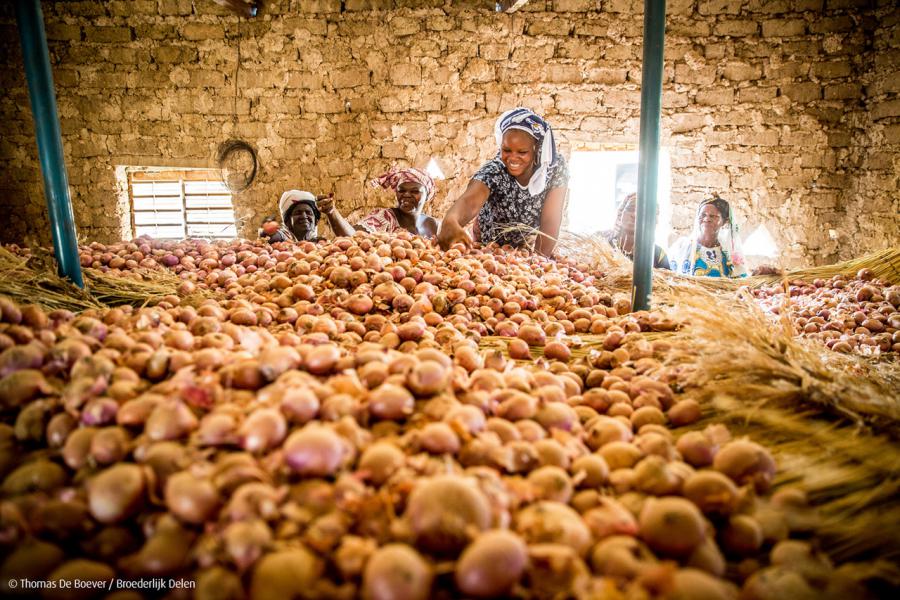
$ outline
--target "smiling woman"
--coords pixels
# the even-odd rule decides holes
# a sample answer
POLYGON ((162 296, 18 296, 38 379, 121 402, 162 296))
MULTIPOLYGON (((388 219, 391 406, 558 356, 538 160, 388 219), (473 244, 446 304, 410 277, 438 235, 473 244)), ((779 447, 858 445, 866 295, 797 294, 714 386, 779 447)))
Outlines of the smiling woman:
POLYGON ((349 236, 356 230, 372 233, 378 232, 391 233, 402 229, 431 239, 437 234, 438 224, 436 219, 421 212, 424 205, 434 194, 435 188, 434 181, 428 173, 416 168, 401 169, 394 167, 385 173, 371 181, 372 186, 395 190, 397 203, 396 207, 376 209, 368 214, 354 226, 351 226, 335 207, 333 199, 329 198, 320 202, 319 207, 326 216, 336 235, 349 236))
POLYGON ((495 126, 495 134, 499 150, 497 156, 483 165, 472 178, 465 191, 455 202, 444 219, 437 239, 444 249, 455 243, 470 245, 472 241, 463 228, 477 216, 474 229, 476 241, 484 243, 494 242, 520 247, 527 243, 527 234, 509 226, 522 225, 540 230, 534 247, 535 251, 549 256, 554 249, 559 231, 568 183, 568 172, 565 159, 558 154, 550 125, 539 116, 527 108, 515 108, 501 115, 495 126))
POLYGON ((698 208, 692 236, 680 238, 672 248, 672 259, 671 266, 679 273, 697 276, 738 278, 747 276, 747 272, 732 208, 728 202, 716 195, 701 202, 698 208))

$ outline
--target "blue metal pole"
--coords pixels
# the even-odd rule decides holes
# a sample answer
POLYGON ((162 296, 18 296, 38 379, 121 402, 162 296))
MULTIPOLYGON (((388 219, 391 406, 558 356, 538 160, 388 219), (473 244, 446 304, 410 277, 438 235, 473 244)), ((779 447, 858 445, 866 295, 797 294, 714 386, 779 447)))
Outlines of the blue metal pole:
POLYGON ((60 275, 67 278, 80 287, 84 287, 78 250, 74 219, 64 159, 60 127, 42 13, 39 0, 16 0, 16 13, 42 171, 51 227, 52 238, 60 275))
POLYGON ((644 25, 640 125, 638 180, 638 199, 636 215, 632 304, 635 310, 645 310, 649 308, 654 254, 654 234, 656 222, 659 143, 665 24, 665 0, 644 0, 644 25))

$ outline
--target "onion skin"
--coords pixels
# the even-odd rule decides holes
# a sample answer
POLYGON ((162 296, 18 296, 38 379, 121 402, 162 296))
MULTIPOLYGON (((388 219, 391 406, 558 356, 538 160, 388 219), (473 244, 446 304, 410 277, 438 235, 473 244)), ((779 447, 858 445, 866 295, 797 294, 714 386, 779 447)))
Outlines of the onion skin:
POLYGON ((681 557, 688 556, 705 538, 705 522, 700 512, 694 504, 682 498, 674 497, 665 497, 657 499, 650 498, 642 509, 639 520, 641 538, 653 549, 665 555, 681 557))
POLYGON ((727 444, 717 453, 713 463, 713 468, 727 475, 739 485, 752 484, 759 493, 765 492, 770 487, 776 471, 776 465, 769 452, 759 445, 748 440, 736 440, 727 444))

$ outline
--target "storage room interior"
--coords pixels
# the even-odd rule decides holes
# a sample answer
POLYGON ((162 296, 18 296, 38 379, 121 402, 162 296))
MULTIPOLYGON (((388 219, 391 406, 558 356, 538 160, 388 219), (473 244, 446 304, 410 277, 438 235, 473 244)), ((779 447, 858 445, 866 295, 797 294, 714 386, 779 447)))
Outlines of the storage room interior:
POLYGON ((672 599, 895 598, 900 585, 900 10, 894 0, 18 0, 0 3, 0 589, 4 597, 417 599, 482 598, 672 599), (499 116, 516 107, 527 107, 535 170, 546 157, 544 121, 568 170, 559 234, 550 243, 542 214, 535 244, 513 248, 480 240, 486 208, 470 216, 474 239, 442 238, 476 183, 488 207, 500 194, 473 176, 491 160, 527 196, 535 180, 512 175, 499 116), (664 19, 657 160, 648 162, 641 91, 656 54, 646 50, 653 10, 664 19), (705 205, 719 211, 721 278, 698 271, 705 205), (383 172, 414 167, 420 204, 411 229, 402 222, 401 179, 375 185, 383 172), (331 202, 348 223, 362 223, 383 208, 396 229, 339 229, 326 207, 331 202), (34 111, 41 67, 51 74, 56 110, 34 111), (306 201, 318 232, 300 238, 290 212, 306 201), (636 192, 628 250, 620 245, 624 206, 636 192), (655 232, 645 196, 650 181, 657 194, 655 232), (28 42, 49 53, 26 67, 28 42), (421 214, 435 216, 434 232, 426 236, 421 214), (679 272, 680 241, 692 262, 679 272), (46 158, 61 139, 61 164, 46 158))

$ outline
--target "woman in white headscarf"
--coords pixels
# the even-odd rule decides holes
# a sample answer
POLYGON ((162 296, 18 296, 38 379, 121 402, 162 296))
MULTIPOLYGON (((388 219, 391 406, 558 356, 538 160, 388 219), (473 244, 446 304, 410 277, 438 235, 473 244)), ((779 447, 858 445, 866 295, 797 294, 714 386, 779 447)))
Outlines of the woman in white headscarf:
POLYGON ((540 230, 533 249, 548 257, 553 251, 559 231, 568 184, 568 172, 565 160, 558 152, 550 125, 531 110, 519 107, 506 112, 495 123, 495 136, 499 149, 497 156, 483 165, 473 176, 464 192, 455 202, 444 218, 438 233, 438 240, 443 249, 460 242, 468 246, 473 242, 463 228, 477 217, 474 228, 475 240, 484 243, 494 242, 520 247, 528 240, 528 228, 540 230), (516 230, 515 225, 527 226, 516 230))
POLYGON ((318 241, 317 227, 321 214, 316 202, 326 196, 317 197, 309 191, 289 190, 283 193, 279 201, 279 211, 282 217, 282 226, 276 229, 270 226, 275 220, 271 217, 266 217, 260 232, 260 237, 266 237, 270 243, 285 241, 318 241))

